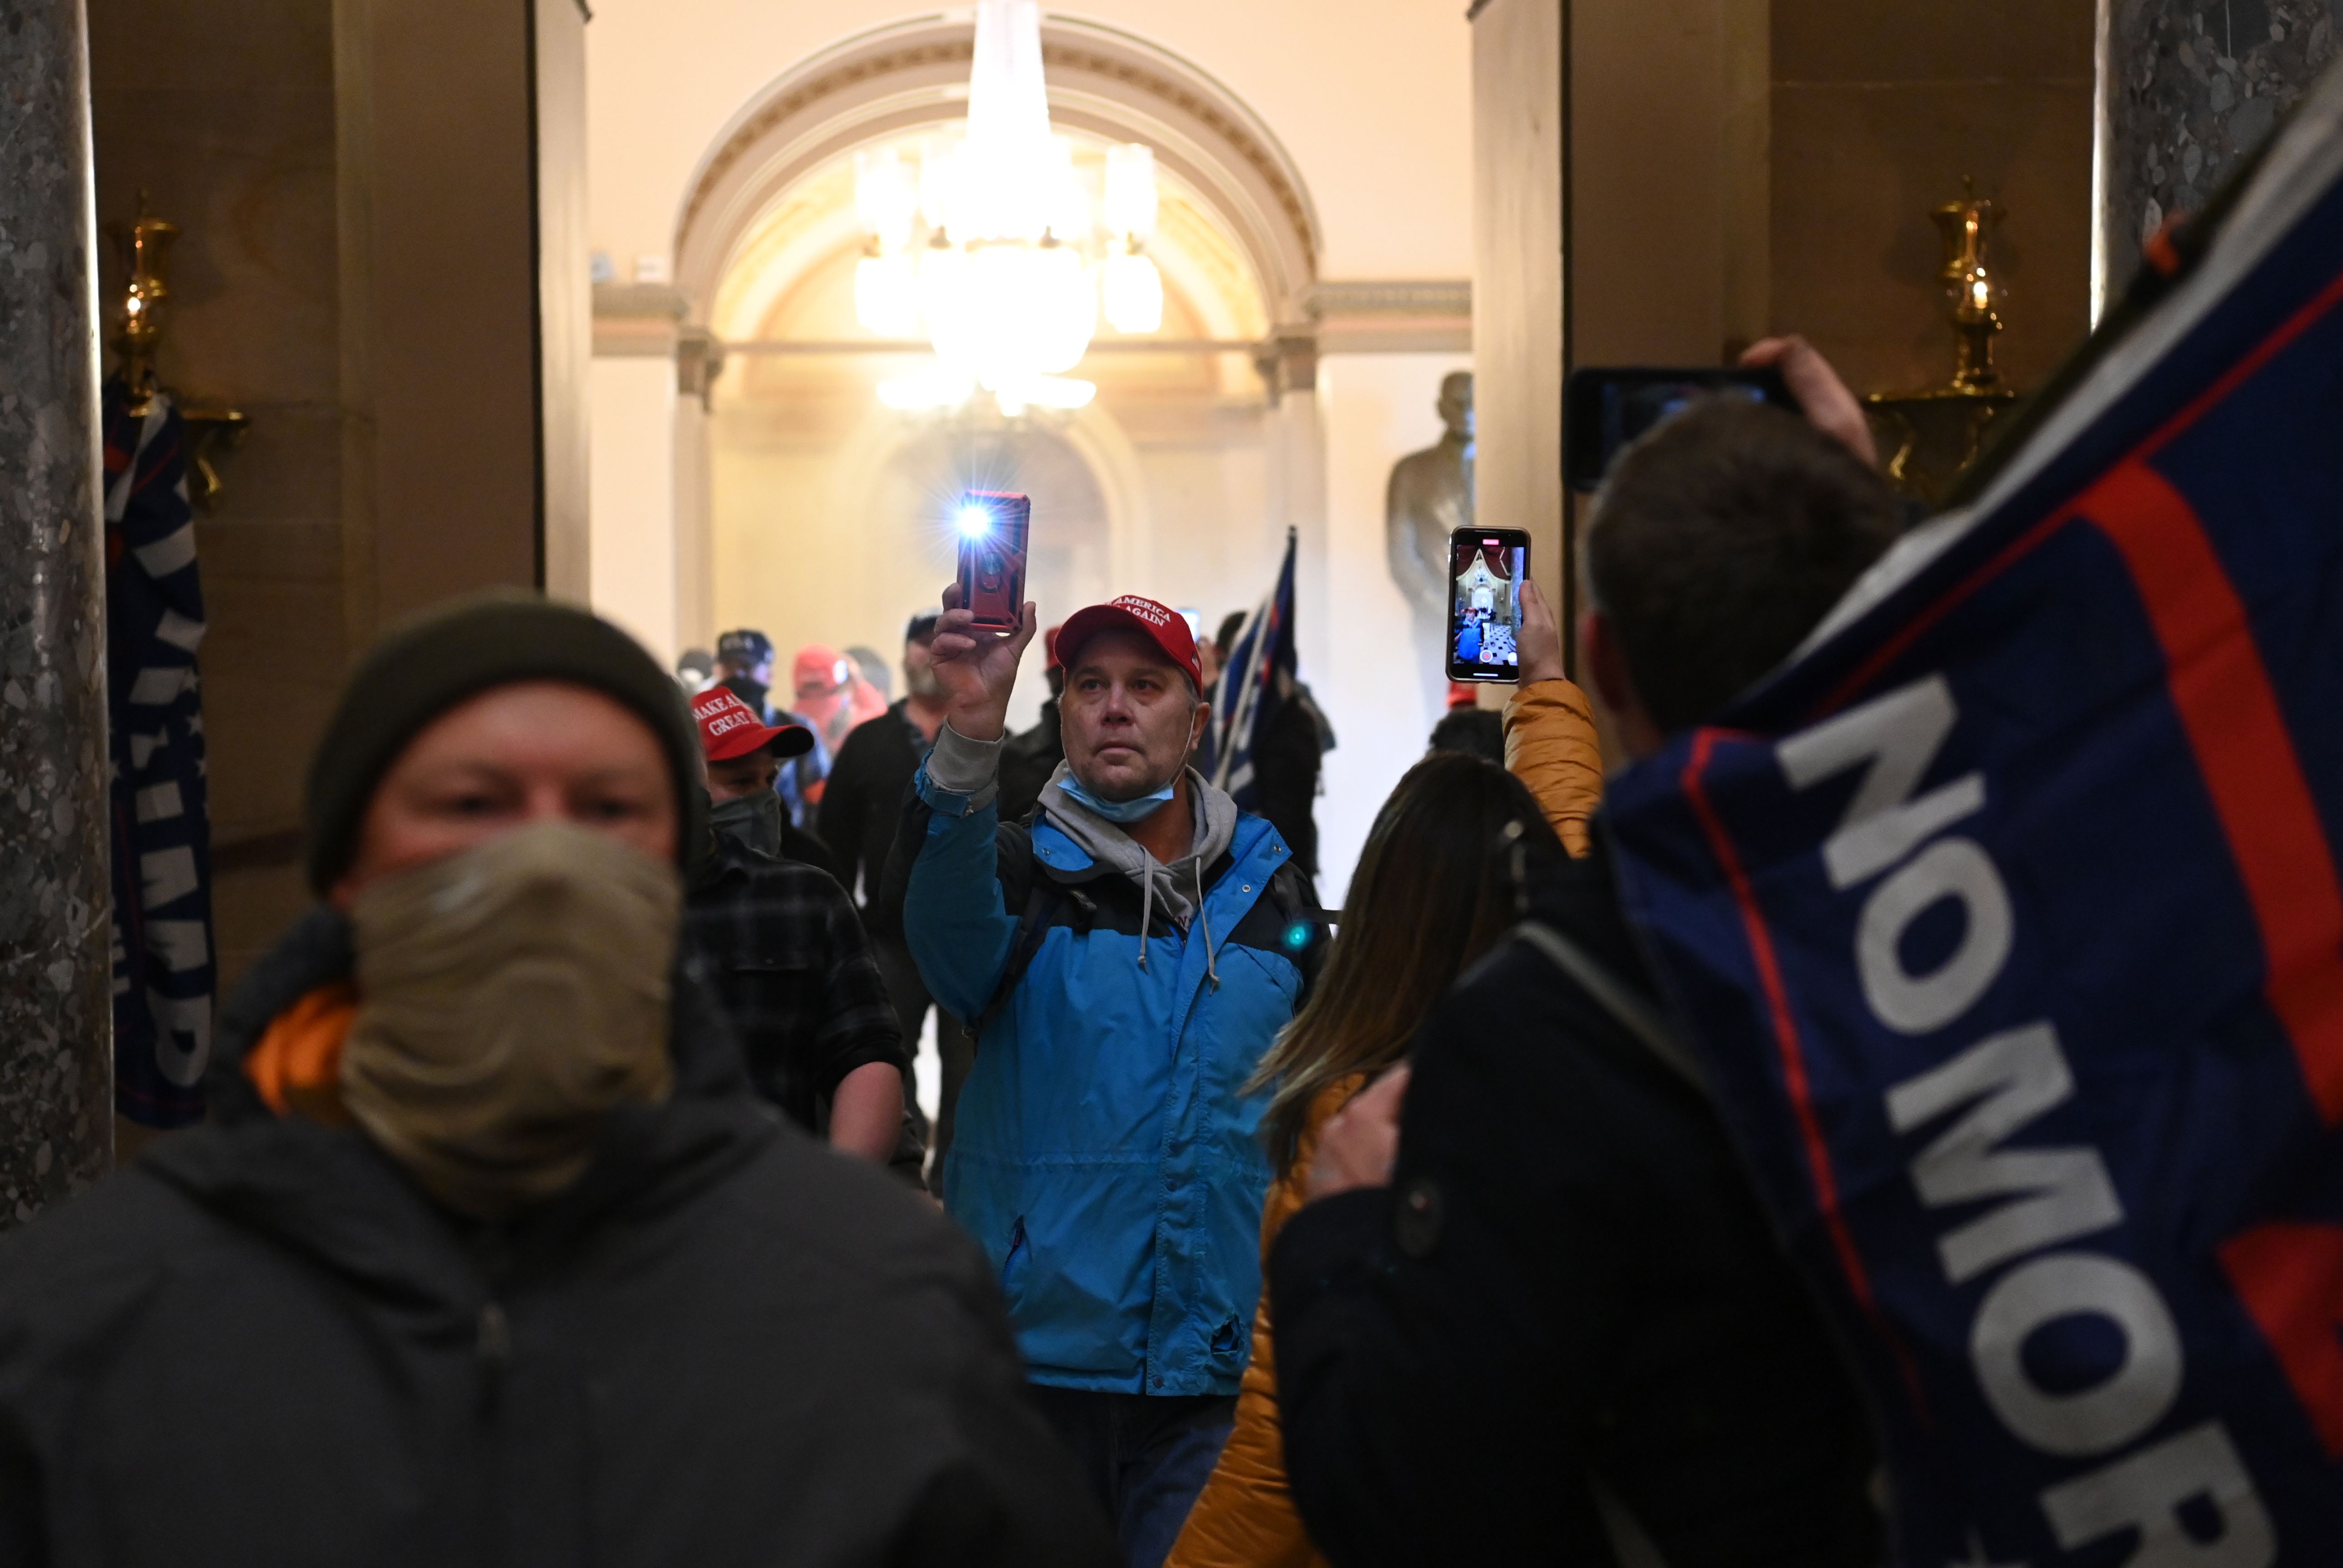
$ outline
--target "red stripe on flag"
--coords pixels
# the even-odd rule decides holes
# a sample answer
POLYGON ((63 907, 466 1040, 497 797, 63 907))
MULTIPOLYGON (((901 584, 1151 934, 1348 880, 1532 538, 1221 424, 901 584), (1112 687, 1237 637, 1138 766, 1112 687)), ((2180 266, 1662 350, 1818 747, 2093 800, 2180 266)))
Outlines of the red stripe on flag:
POLYGON ((2217 1255, 2234 1288, 2269 1345, 2330 1456, 2343 1460, 2343 1225, 2278 1221, 2256 1226, 2222 1244, 2217 1255))
POLYGON ((1800 1037, 1765 916, 1731 838, 1706 795, 1704 778, 1716 739, 1732 733, 1704 728, 1695 732, 1691 755, 1679 780, 1725 876, 1738 907, 1767 1007, 1787 1092, 1799 1130, 1817 1208, 1853 1296, 1892 1352, 1917 1409, 1925 1419, 1927 1407, 1918 1372, 1906 1346, 1890 1330, 1877 1304, 1867 1270, 1842 1213, 1834 1167, 1814 1104, 1800 1037))
POLYGON ((2248 895, 2265 950, 2265 995, 2288 1033, 2309 1091, 2327 1125, 2343 1121, 2343 900, 2328 841, 2243 607, 2188 500, 2145 463, 2128 462, 2113 471, 2080 498, 2079 510, 2117 546, 2130 570, 2166 658, 2170 693, 2248 895))

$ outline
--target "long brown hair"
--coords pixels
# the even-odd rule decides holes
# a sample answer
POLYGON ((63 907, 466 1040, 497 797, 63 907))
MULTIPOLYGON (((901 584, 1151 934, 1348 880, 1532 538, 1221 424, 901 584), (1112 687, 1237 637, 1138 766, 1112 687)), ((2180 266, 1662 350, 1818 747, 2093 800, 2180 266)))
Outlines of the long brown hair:
POLYGON ((1262 1131, 1279 1171, 1290 1169, 1312 1102, 1326 1086, 1354 1074, 1376 1072, 1400 1060, 1433 1002, 1468 965, 1488 950, 1516 918, 1507 826, 1519 824, 1518 839, 1532 856, 1562 856, 1561 847, 1527 788, 1500 767, 1482 758, 1450 751, 1428 756, 1407 772, 1378 813, 1350 885, 1333 946, 1310 1000, 1277 1040, 1247 1086, 1250 1092, 1275 1085, 1262 1131))

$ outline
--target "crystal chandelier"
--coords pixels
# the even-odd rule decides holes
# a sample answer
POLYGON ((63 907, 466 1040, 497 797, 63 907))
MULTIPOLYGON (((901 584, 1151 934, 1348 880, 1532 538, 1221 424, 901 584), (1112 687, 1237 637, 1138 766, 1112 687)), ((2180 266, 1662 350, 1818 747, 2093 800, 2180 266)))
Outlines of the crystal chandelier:
POLYGON ((1051 132, 1042 72, 1038 0, 978 0, 967 135, 929 142, 914 165, 891 146, 856 154, 856 203, 867 243, 854 280, 857 314, 864 327, 882 337, 927 337, 940 363, 928 372, 880 384, 881 401, 904 409, 956 407, 982 390, 1011 416, 1030 407, 1080 408, 1095 395, 1094 384, 1065 376, 1087 352, 1101 314, 1121 333, 1151 333, 1162 325, 1161 276, 1144 248, 1156 226, 1157 193, 1152 150, 1137 144, 1111 146, 1096 198, 1077 170, 1071 142, 1051 132))

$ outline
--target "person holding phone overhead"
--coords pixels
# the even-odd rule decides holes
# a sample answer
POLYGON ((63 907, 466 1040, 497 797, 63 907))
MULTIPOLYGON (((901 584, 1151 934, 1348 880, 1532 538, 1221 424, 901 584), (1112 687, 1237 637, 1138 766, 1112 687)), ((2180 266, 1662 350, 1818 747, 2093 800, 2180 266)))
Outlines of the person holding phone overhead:
MULTIPOLYGON (((1346 894, 1341 932, 1312 999, 1255 1071, 1254 1081, 1272 1097, 1263 1125, 1277 1173, 1264 1210, 1260 1245, 1265 1261, 1279 1232, 1304 1203, 1320 1132, 1354 1095, 1386 1071, 1403 1078, 1414 1033, 1449 988, 1516 920, 1515 876, 1588 849, 1586 825, 1601 800, 1603 776, 1594 725, 1584 694, 1565 675, 1557 620, 1532 581, 1523 582, 1522 686, 1504 709, 1501 738, 1484 757, 1438 747, 1407 773, 1378 811, 1346 894)), ((1325 1568, 1288 1496, 1278 1406, 1270 1302, 1256 1312, 1253 1346, 1231 1438, 1167 1561, 1167 1568, 1325 1568)), ((1467 709, 1499 729, 1497 712, 1467 709)))
POLYGON ((1060 715, 1065 755, 1029 825, 1000 821, 998 767, 1018 665, 1038 623, 1028 602, 1014 630, 982 629, 955 585, 933 642, 933 667, 949 697, 950 715, 915 782, 890 868, 911 952, 938 1000, 978 1023, 978 1059, 962 1097, 944 1186, 948 1211, 978 1240, 998 1271, 1040 1404, 1081 1460, 1133 1568, 1160 1565, 1229 1432, 1260 1287, 1258 1227, 1270 1172, 1258 1133, 1267 1095, 1248 1086, 1256 1064, 1306 997, 1325 940, 1322 919, 1278 830, 1244 812, 1189 765, 1209 717, 1192 633, 1172 608, 1133 595, 1077 611, 1056 639, 1066 678, 1060 715))

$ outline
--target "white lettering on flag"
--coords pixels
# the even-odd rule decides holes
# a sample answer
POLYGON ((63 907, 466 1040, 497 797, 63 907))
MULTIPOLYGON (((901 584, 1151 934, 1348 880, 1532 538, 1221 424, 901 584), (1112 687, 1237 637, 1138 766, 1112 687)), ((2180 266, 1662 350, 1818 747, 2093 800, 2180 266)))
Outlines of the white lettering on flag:
POLYGON ((1911 1165, 1912 1179, 1925 1204, 1939 1208, 2004 1196, 2012 1200, 1946 1234, 1937 1244, 1948 1280, 1961 1283, 2016 1255, 2117 1225, 2124 1213, 2099 1151, 2090 1147, 2015 1149, 2000 1147, 2006 1139, 2074 1094, 2074 1081, 2051 1025, 2043 1022, 1988 1037, 1939 1066, 1891 1090, 1885 1103, 1896 1131, 1905 1133, 1966 1105, 1969 1111, 1922 1151, 1911 1165))
POLYGON ((149 914, 197 890, 198 882, 191 847, 177 846, 140 855, 140 867, 143 887, 142 906, 149 914))
POLYGON ((2003 1276, 1986 1296, 1971 1326, 1970 1354, 1987 1402, 2013 1434, 2045 1452, 2081 1456, 2110 1452, 2144 1435, 2169 1411, 2182 1385, 2183 1360, 2178 1330, 2152 1282, 2136 1267, 2114 1258, 2086 1252, 2054 1252, 2032 1260, 2003 1276), (2093 1317, 2115 1325, 2123 1338, 2122 1359, 2112 1370, 2084 1387, 2053 1392, 2040 1386, 2026 1364, 2023 1347, 2034 1332, 2068 1317, 2093 1317))
POLYGON ((1883 1022, 1906 1034, 1924 1034, 1947 1025, 1966 1011, 1997 978, 2012 947, 2013 922, 2006 890, 1991 859, 1973 839, 1949 838, 1936 840, 1875 888, 1861 914, 1855 944, 1859 975, 1867 1002, 1883 1022), (1963 929, 1958 948, 1926 975, 1914 975, 1904 964, 1900 942, 1914 921, 1926 910, 1949 898, 1962 905, 1963 929))
POLYGON ((201 968, 208 960, 208 944, 205 922, 197 920, 161 920, 146 922, 146 949, 172 972, 186 972, 201 968))
POLYGON ((1870 765, 1839 826, 1824 846, 1824 859, 1834 887, 1844 890, 1894 865, 1931 835, 1981 809, 1986 798, 1981 774, 1972 771, 1913 801, 1910 797, 1954 726, 1955 704, 1942 676, 1932 676, 1877 698, 1783 742, 1776 752, 1791 785, 1801 790, 1867 760, 1870 765))
POLYGON ((191 1086, 201 1078, 207 1060, 212 1012, 211 998, 170 999, 150 990, 147 994, 149 1008, 156 1026, 156 1055, 159 1070, 169 1081, 181 1086, 191 1086), (190 1042, 181 1045, 182 1036, 190 1042))
POLYGON ((2071 1552, 2120 1532, 2137 1532, 2138 1546, 2125 1561, 2126 1568, 2268 1568, 2277 1559, 2276 1537, 2255 1486, 2220 1422, 2207 1422, 2079 1478, 2044 1490, 2039 1502, 2064 1550, 2071 1552), (2207 1503, 2219 1518, 2220 1533, 2211 1541, 2199 1540, 2183 1523, 2179 1511, 2187 1503, 2207 1503))
POLYGON ((133 769, 143 771, 147 766, 153 752, 167 742, 167 734, 158 732, 152 735, 131 735, 128 739, 133 769))

